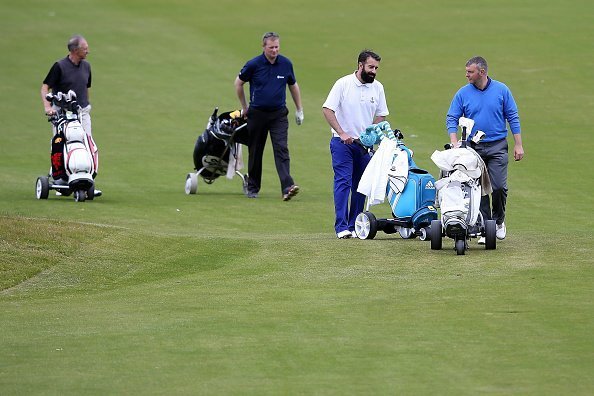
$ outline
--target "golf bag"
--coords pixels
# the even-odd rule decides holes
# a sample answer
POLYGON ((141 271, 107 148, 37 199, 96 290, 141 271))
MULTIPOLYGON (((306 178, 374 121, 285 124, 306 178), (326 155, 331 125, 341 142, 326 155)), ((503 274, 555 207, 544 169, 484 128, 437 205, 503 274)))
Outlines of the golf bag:
POLYGON ((197 139, 194 147, 193 156, 194 167, 196 171, 188 174, 186 178, 186 194, 195 194, 197 190, 197 175, 201 176, 207 184, 211 184, 223 174, 232 177, 235 173, 241 177, 245 189, 247 180, 239 171, 241 163, 241 144, 248 145, 247 123, 239 110, 226 112, 217 116, 219 108, 215 108, 204 131, 197 139))
MULTIPOLYGON (((480 212, 481 197, 492 192, 489 176, 486 166, 479 154, 470 147, 472 141, 467 141, 467 130, 472 130, 473 120, 460 117, 459 124, 462 128, 462 136, 460 147, 454 147, 450 144, 446 145, 443 151, 435 151, 430 157, 440 170, 440 178, 435 184, 437 191, 437 199, 441 213, 441 219, 432 221, 430 235, 432 251, 442 249, 442 239, 444 235, 455 240, 455 248, 458 255, 463 255, 468 248, 468 241, 473 237, 485 236, 485 249, 491 250, 496 248, 496 225, 494 220, 484 220, 480 212)), ((473 136, 472 140, 473 144, 479 144, 484 135, 483 131, 477 131, 473 136)))
POLYGON ((76 201, 83 201, 87 198, 92 199, 94 195, 94 182, 98 169, 98 149, 92 137, 84 131, 79 116, 80 108, 76 100, 76 93, 71 90, 66 94, 59 92, 55 94, 49 93, 46 98, 57 112, 47 119, 52 123, 54 134, 51 141, 51 175, 53 182, 50 187, 49 179, 40 181, 41 186, 38 193, 38 198, 47 198, 47 189, 54 188, 65 195, 75 192, 76 201))
POLYGON ((437 213, 434 206, 436 193, 435 186, 435 179, 428 171, 418 168, 410 158, 413 165, 409 169, 406 185, 399 198, 393 203, 391 197, 397 197, 398 192, 388 187, 387 194, 394 217, 403 220, 410 220, 414 229, 418 230, 429 226, 431 221, 437 217, 437 213))
POLYGON ((387 122, 383 122, 368 128, 360 137, 361 144, 367 147, 379 142, 380 146, 367 167, 358 186, 358 191, 367 196, 367 211, 371 205, 383 202, 385 195, 391 207, 393 218, 389 219, 377 219, 368 211, 359 214, 358 218, 361 222, 358 226, 356 221, 356 232, 360 239, 371 239, 375 234, 373 228, 389 233, 398 231, 402 238, 413 238, 418 235, 423 241, 427 235, 427 230, 432 220, 437 219, 437 211, 434 206, 435 200, 435 180, 429 172, 418 167, 413 159, 413 153, 403 142, 403 136, 400 130, 393 131, 387 122), (368 222, 375 223, 377 227, 371 226, 371 230, 366 230, 363 224, 368 222))
POLYGON ((454 148, 447 150, 434 152, 431 158, 441 171, 441 177, 436 183, 438 194, 438 201, 441 212, 443 225, 447 236, 453 238, 459 235, 465 235, 468 229, 482 222, 480 215, 481 187, 480 179, 482 174, 481 165, 482 160, 478 154, 468 146, 464 148, 454 148))

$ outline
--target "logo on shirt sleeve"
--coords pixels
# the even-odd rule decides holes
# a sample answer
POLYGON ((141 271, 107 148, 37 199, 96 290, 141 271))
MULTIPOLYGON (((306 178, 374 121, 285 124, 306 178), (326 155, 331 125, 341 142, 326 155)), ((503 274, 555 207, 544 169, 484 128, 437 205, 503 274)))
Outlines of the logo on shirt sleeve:
POLYGON ((284 79, 285 77, 286 76, 278 75, 277 74, 277 79, 284 79))

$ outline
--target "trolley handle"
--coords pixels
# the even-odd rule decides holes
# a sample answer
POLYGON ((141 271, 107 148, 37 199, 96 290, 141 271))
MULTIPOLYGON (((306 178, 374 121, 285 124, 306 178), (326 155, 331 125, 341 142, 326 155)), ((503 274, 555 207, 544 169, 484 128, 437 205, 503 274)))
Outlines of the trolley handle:
POLYGON ((466 126, 462 126, 461 146, 462 148, 466 148, 467 146, 467 140, 466 142, 467 136, 467 128, 466 126))

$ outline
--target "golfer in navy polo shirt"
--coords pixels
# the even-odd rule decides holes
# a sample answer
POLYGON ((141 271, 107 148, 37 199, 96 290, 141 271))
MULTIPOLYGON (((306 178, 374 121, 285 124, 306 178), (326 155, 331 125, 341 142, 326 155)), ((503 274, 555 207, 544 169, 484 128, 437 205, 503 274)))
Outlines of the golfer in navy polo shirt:
POLYGON ((256 198, 261 188, 262 168, 262 158, 268 134, 270 132, 277 172, 280 180, 282 199, 288 201, 299 192, 299 186, 295 184, 290 174, 290 160, 288 146, 288 109, 286 105, 286 88, 288 87, 296 107, 295 117, 297 125, 301 125, 304 119, 299 86, 296 81, 292 63, 288 58, 279 54, 280 48, 280 36, 272 31, 264 34, 262 39, 263 53, 248 61, 241 70, 235 81, 235 89, 242 108, 243 114, 247 116, 249 135, 248 185, 246 194, 248 198, 256 198), (250 100, 248 105, 245 98, 244 85, 249 81, 250 100))

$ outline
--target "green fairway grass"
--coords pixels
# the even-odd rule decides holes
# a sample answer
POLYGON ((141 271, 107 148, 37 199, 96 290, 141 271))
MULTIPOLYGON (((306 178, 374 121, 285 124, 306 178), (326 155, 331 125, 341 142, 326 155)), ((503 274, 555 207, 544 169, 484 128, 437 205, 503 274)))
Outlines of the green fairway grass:
MULTIPOLYGON (((593 179, 590 173, 590 153, 594 150, 592 53, 594 5, 587 1, 413 2, 281 2, 101 1, 48 3, 26 0, 1 5, 0 50, 3 55, 0 104, 0 395, 211 394, 331 394, 446 394, 589 395, 594 393, 594 306, 593 179), (320 108, 335 80, 355 69, 357 52, 369 46, 383 57, 377 78, 385 85, 392 126, 401 129, 418 165, 438 176, 429 155, 448 141, 444 117, 454 92, 465 83, 464 64, 469 57, 482 54, 489 62, 490 75, 511 87, 520 110, 526 157, 509 165, 508 237, 490 252, 473 242, 465 256, 456 256, 451 239, 444 239, 442 251, 432 251, 428 242, 379 233, 374 240, 336 240, 333 228, 332 173, 328 146, 330 134, 320 108), (292 59, 303 97, 305 122, 296 127, 291 112, 289 138, 293 175, 302 192, 291 201, 283 202, 269 142, 265 155, 263 186, 258 199, 245 199, 240 180, 220 178, 208 186, 200 178, 196 195, 184 195, 185 176, 193 170, 192 149, 215 106, 225 111, 238 107, 232 82, 245 61, 261 52, 260 36, 271 29, 281 34, 281 52, 292 59), (43 114, 39 88, 52 63, 66 54, 66 40, 74 33, 82 33, 89 41, 93 80, 91 92, 94 136, 101 153, 97 186, 105 195, 83 203, 51 193, 48 200, 35 200, 35 180, 48 172, 50 127, 43 114)), ((389 216, 387 204, 371 208, 378 218, 389 216)))

